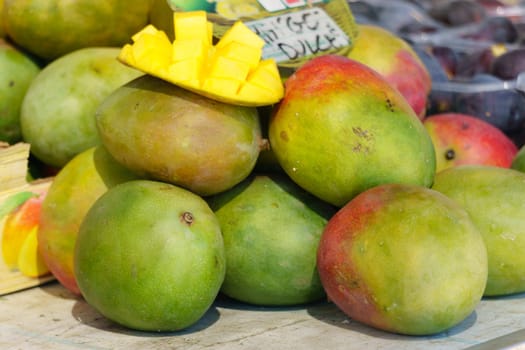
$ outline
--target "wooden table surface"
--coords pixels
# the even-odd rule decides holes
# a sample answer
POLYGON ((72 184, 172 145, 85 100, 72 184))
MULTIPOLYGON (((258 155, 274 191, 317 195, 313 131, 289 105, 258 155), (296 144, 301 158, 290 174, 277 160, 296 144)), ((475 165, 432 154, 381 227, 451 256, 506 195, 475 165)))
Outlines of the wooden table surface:
POLYGON ((372 329, 350 320, 332 304, 325 302, 293 308, 277 308, 251 307, 219 296, 214 304, 198 323, 184 331, 171 333, 152 333, 132 331, 119 326, 104 318, 82 299, 73 295, 55 281, 43 285, 0 297, 0 350, 29 349, 196 349, 343 349, 347 350, 358 349, 461 349, 476 347, 485 342, 525 328, 525 294, 482 300, 474 312, 460 324, 444 333, 426 337, 401 336, 372 329))

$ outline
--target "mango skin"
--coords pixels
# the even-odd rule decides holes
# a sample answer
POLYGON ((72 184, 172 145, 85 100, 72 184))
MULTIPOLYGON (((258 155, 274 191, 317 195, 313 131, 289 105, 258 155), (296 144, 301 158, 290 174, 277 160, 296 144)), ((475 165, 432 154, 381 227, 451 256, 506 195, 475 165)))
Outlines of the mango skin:
POLYGON ((87 47, 120 46, 128 42, 131 36, 145 26, 148 22, 148 16, 151 5, 151 0, 108 0, 103 2, 87 0, 66 1, 48 0, 4 0, 4 23, 6 33, 13 41, 26 50, 48 62, 52 61, 68 53, 87 47))
POLYGON ((428 96, 431 89, 431 78, 429 73, 425 66, 416 53, 408 43, 400 37, 382 27, 376 25, 360 24, 358 26, 359 33, 350 52, 348 53, 348 57, 363 63, 377 71, 405 97, 418 117, 422 120, 425 119, 428 96))
POLYGON ((32 81, 39 73, 41 69, 35 61, 30 58, 27 54, 0 38, 0 72, 2 72, 0 79, 0 110, 0 140, 12 144, 22 140, 22 135, 20 125, 20 116, 22 103, 25 95, 32 81))
POLYGON ((101 141, 116 160, 142 177, 171 183, 183 187, 203 196, 211 195, 227 190, 247 177, 254 167, 260 151, 261 135, 258 113, 256 107, 244 107, 219 102, 194 93, 149 75, 145 75, 117 89, 100 105, 96 113, 96 122, 101 141))
POLYGON ((80 225, 88 210, 98 198, 110 188, 122 182, 138 179, 138 177, 116 162, 101 145, 87 149, 76 156, 58 172, 52 183, 42 204, 39 227, 37 234, 40 252, 49 269, 52 273, 63 286, 75 294, 80 294, 74 272, 74 249, 80 225))
POLYGON ((510 138, 499 129, 487 122, 474 116, 458 113, 443 113, 427 116, 423 122, 433 142, 436 153, 436 172, 453 166, 473 164, 499 166, 507 168, 511 166, 513 160, 518 150, 516 146, 510 138))
POLYGON ((412 335, 429 335, 444 331, 459 323, 471 314, 481 299, 487 278, 487 253, 482 236, 464 209, 441 193, 421 186, 396 184, 383 184, 363 192, 338 211, 327 223, 319 244, 317 261, 320 276, 329 299, 351 318, 373 327, 390 332, 412 335))
POLYGON ((0 38, 5 38, 6 36, 4 20, 3 16, 4 4, 4 0, 0 0, 0 38))
POLYGON ((446 169, 437 174, 432 188, 448 196, 465 208, 480 231, 487 246, 489 267, 487 284, 484 296, 498 296, 519 293, 525 291, 525 228, 525 173, 507 168, 483 165, 463 165, 446 169))
POLYGON ((113 187, 96 201, 87 214, 80 228, 75 252, 75 271, 82 294, 88 303, 108 318, 129 328, 147 331, 175 331, 191 326, 208 310, 218 293, 225 274, 224 247, 218 220, 205 201, 191 192, 173 185, 155 181, 135 180, 113 187))
POLYGON ((337 206, 342 206, 360 192, 379 184, 393 182, 431 186, 435 172, 435 151, 430 137, 420 121, 402 95, 396 90, 378 73, 358 62, 342 56, 326 55, 312 59, 298 69, 286 82, 285 96, 272 115, 269 126, 269 138, 272 149, 284 171, 300 186, 322 199, 337 206))
POLYGON ((512 160, 510 168, 523 172, 525 172, 525 145, 524 145, 520 147, 512 160))
POLYGON ((215 196, 209 197, 207 201, 219 220, 224 240, 227 269, 221 292, 230 297, 250 304, 275 306, 296 305, 316 301, 325 296, 316 268, 316 253, 319 240, 324 227, 329 218, 335 213, 335 208, 303 190, 282 173, 270 175, 254 175, 229 190, 215 196))
POLYGON ((144 73, 126 66, 116 60, 120 49, 115 47, 91 47, 74 51, 55 60, 42 69, 40 73, 33 79, 26 93, 21 108, 20 121, 23 140, 31 144, 31 151, 33 155, 46 164, 58 168, 62 167, 77 154, 91 147, 95 146, 100 143, 94 117, 97 106, 115 89, 144 73))

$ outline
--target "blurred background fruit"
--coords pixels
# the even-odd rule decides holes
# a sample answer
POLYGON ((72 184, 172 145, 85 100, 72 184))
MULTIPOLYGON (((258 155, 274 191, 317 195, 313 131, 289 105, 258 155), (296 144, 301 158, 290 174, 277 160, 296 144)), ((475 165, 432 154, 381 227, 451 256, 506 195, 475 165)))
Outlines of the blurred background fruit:
POLYGON ((46 61, 50 61, 75 50, 86 47, 101 46, 120 46, 129 41, 130 37, 147 24, 152 0, 107 0, 103 1, 81 0, 72 1, 62 0, 4 0, 4 13, 5 29, 10 38, 16 43, 35 55, 46 61))
POLYGON ((255 0, 216 0, 216 4, 215 11, 221 16, 227 19, 236 20, 245 16, 252 16, 257 14, 261 12, 261 5, 255 0))
POLYGON ((31 83, 40 71, 39 65, 23 52, 14 46, 0 38, 0 119, 0 140, 12 144, 21 141, 22 137, 20 123, 20 117, 23 100, 31 83))
POLYGON ((405 97, 420 119, 425 117, 427 105, 427 98, 431 88, 431 77, 426 67, 417 54, 409 44, 397 35, 381 27, 373 25, 364 25, 358 25, 359 33, 350 52, 347 56, 364 64, 372 68, 384 76, 389 83, 400 91, 403 96, 405 97))
POLYGON ((0 38, 2 38, 6 36, 5 26, 3 14, 4 6, 4 0, 0 0, 0 38))
POLYGON ((165 32, 171 42, 174 40, 174 26, 173 11, 166 0, 151 0, 153 1, 151 9, 149 15, 149 22, 156 28, 165 32))
POLYGON ((211 0, 165 0, 169 5, 173 9, 180 9, 184 11, 191 11, 198 10, 213 11, 215 4, 215 0, 209 1, 211 0))

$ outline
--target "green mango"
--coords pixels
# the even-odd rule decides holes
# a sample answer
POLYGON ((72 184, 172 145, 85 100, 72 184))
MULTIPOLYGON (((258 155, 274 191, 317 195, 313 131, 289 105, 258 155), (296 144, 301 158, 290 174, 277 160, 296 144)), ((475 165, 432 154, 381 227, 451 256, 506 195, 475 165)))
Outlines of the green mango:
POLYGON ((81 224, 75 249, 75 272, 80 290, 86 301, 106 317, 129 328, 146 331, 174 331, 186 328, 197 322, 210 307, 217 295, 224 278, 225 266, 224 247, 218 220, 205 201, 194 193, 173 185, 155 181, 138 180, 126 182, 111 188, 94 203, 81 224))
POLYGON ((489 267, 487 285, 484 292, 484 296, 497 296, 525 292, 525 173, 513 169, 482 165, 462 165, 443 170, 437 174, 432 188, 446 195, 464 207, 480 231, 487 247, 489 267))
POLYGON ((362 192, 338 211, 327 223, 319 244, 317 261, 320 276, 328 297, 350 318, 381 330, 408 335, 427 335, 439 333, 457 325, 471 315, 481 300, 486 283, 488 266, 486 248, 480 232, 467 213, 459 204, 437 191, 418 185, 394 184, 382 184, 362 192))
POLYGON ((4 19, 5 29, 9 37, 17 44, 38 57, 48 62, 76 50, 87 47, 114 46, 122 46, 130 40, 131 36, 147 25, 152 0, 109 0, 103 1, 81 0, 70 1, 54 0, 4 0, 4 19))
POLYGON ((31 153, 44 163, 57 168, 62 167, 77 154, 100 143, 95 120, 95 111, 99 104, 112 92, 117 88, 144 73, 121 64, 116 58, 121 49, 114 47, 95 47, 76 50, 57 59, 45 66, 28 88, 21 107, 20 121, 23 140, 31 144, 31 153))
POLYGON ((519 148, 517 153, 515 154, 510 167, 513 169, 525 172, 525 145, 524 145, 519 148))
POLYGON ((62 168, 55 177, 42 204, 40 221, 37 235, 40 247, 40 251, 44 260, 52 273, 63 286, 75 294, 80 294, 74 273, 74 249, 80 225, 88 210, 98 198, 110 188, 122 182, 138 179, 138 177, 116 162, 101 145, 87 149, 77 155, 62 168))
POLYGON ((302 189, 286 176, 281 174, 251 176, 233 188, 206 199, 219 220, 224 239, 227 266, 225 279, 221 288, 222 293, 230 297, 250 304, 278 306, 302 304, 318 300, 325 295, 316 268, 316 253, 319 239, 327 221, 335 211, 334 207, 320 200, 302 189))
POLYGON ((41 70, 38 64, 24 52, 0 38, 0 72, 3 72, 0 76, 0 140, 12 144, 22 140, 20 124, 20 116, 22 103, 26 93, 31 83, 41 70))

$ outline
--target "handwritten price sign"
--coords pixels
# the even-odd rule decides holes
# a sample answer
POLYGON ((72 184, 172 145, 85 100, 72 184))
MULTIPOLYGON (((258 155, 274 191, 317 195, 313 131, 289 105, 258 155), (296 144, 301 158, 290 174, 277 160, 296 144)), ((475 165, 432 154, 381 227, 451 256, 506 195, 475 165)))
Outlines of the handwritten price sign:
POLYGON ((278 62, 290 61, 304 57, 330 51, 350 45, 350 41, 347 35, 323 9, 316 7, 248 22, 244 23, 262 38, 266 43, 263 49, 263 58, 273 58, 278 62))

